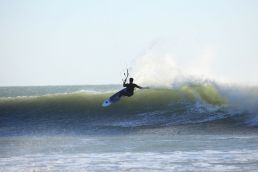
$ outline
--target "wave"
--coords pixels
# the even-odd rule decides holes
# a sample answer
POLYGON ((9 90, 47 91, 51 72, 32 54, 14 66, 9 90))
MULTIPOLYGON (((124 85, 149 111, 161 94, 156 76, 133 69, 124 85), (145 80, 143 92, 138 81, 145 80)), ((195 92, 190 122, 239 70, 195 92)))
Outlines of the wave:
POLYGON ((256 127, 258 124, 257 110, 258 94, 257 88, 244 89, 219 86, 210 82, 205 83, 193 84, 186 84, 173 88, 157 88, 153 89, 136 91, 134 96, 129 98, 125 97, 118 102, 107 108, 101 107, 102 102, 114 93, 106 92, 77 92, 62 94, 53 94, 42 96, 36 96, 8 98, 0 98, 0 132, 2 133, 35 131, 38 130, 42 131, 54 129, 59 130, 79 129, 84 130, 90 130, 112 128, 143 128, 164 127, 206 123, 210 123, 218 121, 236 123, 249 127, 251 126, 256 127))

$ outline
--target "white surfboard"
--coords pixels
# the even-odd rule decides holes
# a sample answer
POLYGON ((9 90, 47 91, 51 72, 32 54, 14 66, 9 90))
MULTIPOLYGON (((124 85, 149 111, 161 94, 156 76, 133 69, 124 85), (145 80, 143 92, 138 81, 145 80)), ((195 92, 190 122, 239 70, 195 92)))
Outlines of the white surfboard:
POLYGON ((127 88, 125 88, 121 90, 110 97, 108 99, 104 100, 103 105, 102 103, 102 107, 107 107, 114 103, 119 101, 121 97, 121 92, 122 92, 127 88))

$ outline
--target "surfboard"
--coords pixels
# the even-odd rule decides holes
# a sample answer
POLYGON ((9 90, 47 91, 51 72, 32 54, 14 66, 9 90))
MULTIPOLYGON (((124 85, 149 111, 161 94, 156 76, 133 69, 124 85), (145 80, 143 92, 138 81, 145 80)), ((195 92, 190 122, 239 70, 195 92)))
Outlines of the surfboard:
MULTIPOLYGON (((107 99, 105 100, 104 101, 102 105, 102 107, 107 107, 114 103, 119 101, 123 94, 122 92, 126 92, 126 88, 125 88, 121 90, 116 93, 107 99)), ((129 72, 127 68, 126 73, 126 75, 124 71, 125 80, 122 79, 123 83, 125 83, 129 75, 129 72)))
POLYGON ((126 91, 126 88, 123 89, 116 93, 112 95, 112 96, 105 100, 104 101, 102 105, 102 107, 107 107, 114 103, 119 101, 120 100, 122 96, 121 97, 122 92, 126 91))

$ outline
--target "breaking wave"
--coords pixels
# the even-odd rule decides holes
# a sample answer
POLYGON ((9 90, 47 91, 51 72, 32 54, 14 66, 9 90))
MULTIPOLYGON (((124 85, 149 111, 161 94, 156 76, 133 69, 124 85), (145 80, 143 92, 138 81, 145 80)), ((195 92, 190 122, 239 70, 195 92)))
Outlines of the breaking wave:
POLYGON ((76 132, 85 130, 118 129, 129 129, 161 127, 177 126, 193 124, 210 123, 218 121, 233 123, 237 123, 247 127, 256 127, 258 123, 257 107, 258 103, 258 91, 256 87, 248 88, 242 88, 222 87, 210 82, 196 84, 184 84, 175 88, 159 88, 146 90, 136 91, 135 95, 129 98, 125 97, 118 102, 107 108, 101 107, 102 102, 114 93, 103 92, 75 92, 63 94, 53 94, 40 96, 4 98, 0 98, 0 115, 1 127, 0 131, 2 134, 36 132, 53 131, 57 132, 68 131, 76 132))

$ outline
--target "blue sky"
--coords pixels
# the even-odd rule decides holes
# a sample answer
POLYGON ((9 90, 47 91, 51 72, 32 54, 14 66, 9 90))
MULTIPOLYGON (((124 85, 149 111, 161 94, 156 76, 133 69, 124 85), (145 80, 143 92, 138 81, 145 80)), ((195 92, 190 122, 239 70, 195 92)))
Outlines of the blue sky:
MULTIPOLYGON (((257 83, 258 77, 258 1, 252 0, 218 0, 214 1, 200 0, 144 0, 140 1, 134 0, 127 1, 115 0, 94 0, 90 1, 78 0, 0 0, 0 86, 15 85, 61 85, 92 84, 102 84, 121 83, 123 69, 127 67, 133 68, 142 57, 146 58, 146 54, 155 54, 156 58, 161 59, 167 55, 175 61, 177 67, 183 71, 194 72, 201 68, 206 70, 200 70, 199 74, 212 78, 245 83, 257 83)), ((160 63, 155 59, 154 63, 160 63)))

